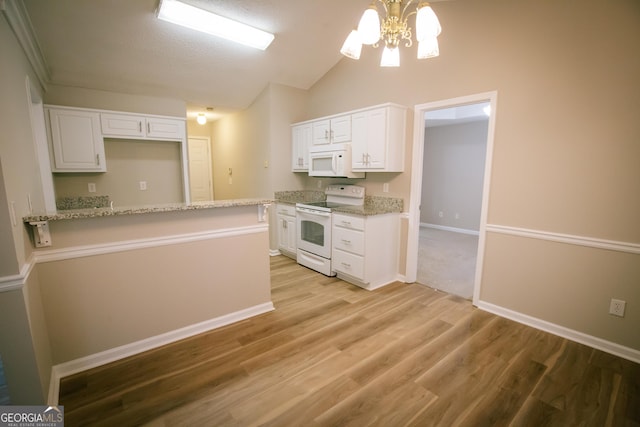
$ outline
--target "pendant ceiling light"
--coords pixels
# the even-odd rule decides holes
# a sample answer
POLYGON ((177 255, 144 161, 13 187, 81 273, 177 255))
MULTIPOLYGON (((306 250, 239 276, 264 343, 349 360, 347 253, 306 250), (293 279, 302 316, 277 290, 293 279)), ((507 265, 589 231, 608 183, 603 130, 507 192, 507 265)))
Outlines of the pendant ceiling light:
POLYGON ((410 5, 417 3, 413 0, 377 0, 384 6, 385 17, 381 18, 376 6, 376 0, 371 4, 364 12, 359 22, 358 27, 349 34, 341 50, 342 54, 353 59, 359 59, 363 44, 378 47, 381 41, 385 41, 380 66, 395 67, 400 65, 399 45, 403 40, 406 47, 411 47, 413 43, 411 28, 408 24, 408 17, 415 15, 416 37, 418 44, 417 59, 431 58, 439 55, 439 50, 437 38, 441 31, 441 27, 438 19, 431 7, 425 2, 418 3, 415 9, 409 10, 410 5))

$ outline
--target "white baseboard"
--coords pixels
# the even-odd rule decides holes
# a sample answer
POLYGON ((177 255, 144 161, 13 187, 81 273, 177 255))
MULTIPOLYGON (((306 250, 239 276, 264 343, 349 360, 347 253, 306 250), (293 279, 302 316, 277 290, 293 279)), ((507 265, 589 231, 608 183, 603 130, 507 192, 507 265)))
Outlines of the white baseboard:
POLYGON ((454 232, 458 233, 478 236, 480 231, 467 229, 453 227, 427 223, 420 223, 420 227, 437 229, 441 230, 454 232))
POLYGON ((483 301, 478 301, 477 307, 483 310, 534 328, 586 345, 640 364, 640 351, 577 331, 518 312, 514 311, 483 301))
POLYGON ((48 400, 48 405, 58 405, 60 381, 64 377, 109 363, 187 338, 225 326, 245 319, 269 312, 275 309, 272 302, 268 302, 235 312, 169 332, 84 357, 52 366, 48 400))

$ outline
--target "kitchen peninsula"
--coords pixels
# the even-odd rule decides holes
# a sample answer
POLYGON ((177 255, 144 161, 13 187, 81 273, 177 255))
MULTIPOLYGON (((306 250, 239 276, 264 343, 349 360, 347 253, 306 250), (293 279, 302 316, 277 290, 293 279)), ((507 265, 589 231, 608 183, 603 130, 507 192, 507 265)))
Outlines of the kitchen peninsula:
MULTIPOLYGON (((111 209, 106 208, 63 211, 53 214, 33 215, 23 218, 27 227, 31 221, 48 221, 52 246, 34 249, 32 264, 39 281, 53 364, 52 386, 56 388, 59 378, 95 366, 106 363, 180 339, 272 310, 269 268, 269 233, 266 206, 272 201, 265 199, 241 199, 182 205, 111 209)), ((57 396, 56 390, 51 390, 50 395, 57 396)))

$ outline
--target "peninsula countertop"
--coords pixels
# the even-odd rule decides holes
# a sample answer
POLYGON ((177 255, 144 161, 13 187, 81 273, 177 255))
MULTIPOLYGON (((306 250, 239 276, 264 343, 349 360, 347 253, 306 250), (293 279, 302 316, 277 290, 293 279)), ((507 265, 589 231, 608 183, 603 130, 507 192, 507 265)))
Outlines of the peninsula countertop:
POLYGON ((50 221, 91 218, 110 216, 131 215, 164 212, 171 212, 222 208, 244 206, 250 206, 267 205, 273 203, 274 199, 254 198, 248 198, 246 199, 239 199, 221 200, 202 202, 193 202, 189 204, 182 203, 174 204, 122 207, 113 207, 65 210, 60 210, 56 213, 34 214, 23 217, 23 222, 50 221))

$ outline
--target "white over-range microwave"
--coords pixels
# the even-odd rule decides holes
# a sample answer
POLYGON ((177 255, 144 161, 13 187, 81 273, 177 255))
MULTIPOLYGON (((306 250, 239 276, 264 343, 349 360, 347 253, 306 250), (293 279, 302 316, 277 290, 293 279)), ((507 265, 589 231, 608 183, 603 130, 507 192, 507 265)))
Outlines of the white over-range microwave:
POLYGON ((309 151, 309 176, 326 177, 365 178, 365 172, 352 172, 351 153, 351 145, 347 143, 345 144, 331 144, 311 147, 309 151))

